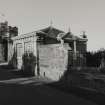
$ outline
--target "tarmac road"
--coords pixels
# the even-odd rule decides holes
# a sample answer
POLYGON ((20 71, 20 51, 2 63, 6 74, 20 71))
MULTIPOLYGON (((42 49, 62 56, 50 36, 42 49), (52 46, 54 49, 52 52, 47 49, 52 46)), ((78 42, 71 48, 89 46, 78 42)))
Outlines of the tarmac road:
POLYGON ((39 78, 35 77, 33 78, 20 78, 16 79, 4 80, 0 81, 0 105, 98 105, 94 103, 93 102, 83 98, 84 97, 80 97, 75 95, 71 93, 64 92, 50 86, 46 85, 46 83, 52 82, 47 79, 39 78))

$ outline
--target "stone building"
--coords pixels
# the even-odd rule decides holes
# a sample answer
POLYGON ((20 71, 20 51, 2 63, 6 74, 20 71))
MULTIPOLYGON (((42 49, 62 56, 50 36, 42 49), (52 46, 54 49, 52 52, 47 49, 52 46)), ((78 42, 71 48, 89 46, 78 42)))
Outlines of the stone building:
POLYGON ((8 62, 10 59, 8 58, 11 58, 10 55, 11 50, 12 46, 12 42, 11 38, 14 36, 17 36, 18 35, 18 31, 17 27, 15 27, 9 26, 7 21, 3 22, 1 22, 0 25, 0 63, 4 62, 8 62))
POLYGON ((17 67, 20 68, 21 68, 22 64, 22 55, 26 52, 33 52, 36 57, 38 58, 37 63, 36 70, 35 68, 35 73, 38 75, 46 76, 55 80, 59 79, 61 77, 65 70, 66 70, 71 67, 78 67, 85 66, 86 61, 85 59, 85 55, 87 48, 87 39, 85 34, 82 35, 82 37, 80 37, 73 35, 70 31, 67 33, 66 33, 63 31, 55 28, 51 26, 48 27, 37 31, 36 31, 22 35, 17 36, 12 38, 13 42, 13 50, 11 51, 15 51, 17 54, 17 67))

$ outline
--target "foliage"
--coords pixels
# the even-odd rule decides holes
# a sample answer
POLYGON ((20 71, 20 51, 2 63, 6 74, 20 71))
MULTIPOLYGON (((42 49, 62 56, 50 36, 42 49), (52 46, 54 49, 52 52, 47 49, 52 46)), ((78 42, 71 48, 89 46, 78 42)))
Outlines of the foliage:
POLYGON ((98 72, 98 71, 93 73, 92 71, 92 73, 87 70, 84 72, 84 69, 80 71, 74 70, 70 69, 72 70, 65 71, 64 75, 61 77, 60 81, 64 86, 68 88, 73 87, 77 87, 82 88, 86 89, 84 88, 89 89, 94 89, 98 91, 99 92, 101 92, 105 93, 105 87, 104 89, 105 85, 105 80, 104 82, 105 76, 104 75, 98 72))
POLYGON ((87 67, 99 67, 101 63, 102 58, 104 58, 105 60, 105 50, 101 51, 103 50, 100 50, 96 52, 87 52, 86 55, 86 61, 87 67))
POLYGON ((18 34, 18 28, 16 27, 9 26, 9 31, 10 37, 17 36, 18 34))
POLYGON ((16 53, 15 48, 13 54, 13 55, 11 59, 8 64, 10 67, 11 68, 17 68, 17 51, 16 53))
POLYGON ((33 53, 27 53, 27 52, 23 54, 22 59, 23 64, 22 67, 23 73, 27 76, 34 76, 35 74, 36 60, 36 58, 33 53))

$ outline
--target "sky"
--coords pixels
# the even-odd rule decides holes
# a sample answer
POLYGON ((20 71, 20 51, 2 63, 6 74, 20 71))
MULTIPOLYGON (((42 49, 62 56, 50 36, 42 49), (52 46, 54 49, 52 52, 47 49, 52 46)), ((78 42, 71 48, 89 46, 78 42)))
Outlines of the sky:
POLYGON ((86 36, 87 34, 88 41, 87 45, 88 51, 95 51, 100 49, 101 48, 105 48, 105 0, 0 0, 0 21, 7 20, 9 23, 9 25, 16 26, 19 28, 19 35, 27 33, 41 29, 50 26, 52 20, 53 24, 53 27, 60 29, 66 32, 68 32, 70 26, 71 32, 75 35, 80 36, 82 33, 82 31, 86 31, 86 36), (2 15, 4 14, 5 16, 2 15))

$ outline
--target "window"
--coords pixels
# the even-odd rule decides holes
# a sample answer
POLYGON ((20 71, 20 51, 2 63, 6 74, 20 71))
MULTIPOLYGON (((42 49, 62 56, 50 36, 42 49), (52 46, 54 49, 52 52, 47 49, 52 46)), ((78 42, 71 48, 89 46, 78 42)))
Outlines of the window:
POLYGON ((25 52, 33 52, 33 49, 32 44, 33 46, 32 42, 28 41, 30 42, 25 42, 24 44, 25 52))

